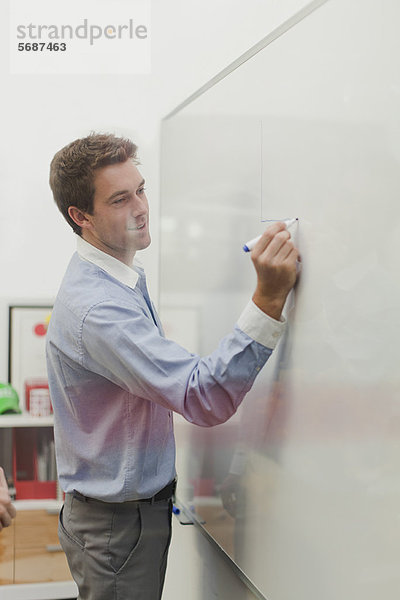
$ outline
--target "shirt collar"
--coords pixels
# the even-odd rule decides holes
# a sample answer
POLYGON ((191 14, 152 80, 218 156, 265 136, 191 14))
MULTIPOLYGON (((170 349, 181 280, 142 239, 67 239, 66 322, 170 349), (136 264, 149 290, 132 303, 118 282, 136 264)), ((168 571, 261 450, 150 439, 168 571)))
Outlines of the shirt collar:
POLYGON ((94 264, 122 283, 134 289, 140 277, 134 267, 141 269, 140 262, 135 258, 132 267, 129 266, 108 254, 102 251, 86 241, 81 237, 77 235, 77 252, 81 258, 94 264))

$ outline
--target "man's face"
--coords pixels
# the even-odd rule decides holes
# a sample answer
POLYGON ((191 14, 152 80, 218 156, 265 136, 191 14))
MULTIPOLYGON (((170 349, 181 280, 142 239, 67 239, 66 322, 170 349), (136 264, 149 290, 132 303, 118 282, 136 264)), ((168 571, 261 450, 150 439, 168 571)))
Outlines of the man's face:
POLYGON ((87 224, 82 230, 83 238, 105 252, 127 264, 131 264, 136 251, 148 247, 151 241, 149 230, 149 217, 148 204, 144 189, 144 180, 136 167, 130 159, 125 162, 111 165, 96 170, 94 181, 95 191, 92 215, 86 214, 87 224))

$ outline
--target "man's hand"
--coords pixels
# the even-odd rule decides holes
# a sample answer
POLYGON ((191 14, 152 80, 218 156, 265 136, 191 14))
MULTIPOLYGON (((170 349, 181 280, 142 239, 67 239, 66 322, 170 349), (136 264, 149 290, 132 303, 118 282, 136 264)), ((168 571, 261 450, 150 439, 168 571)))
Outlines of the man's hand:
POLYGON ((7 482, 3 470, 0 466, 0 531, 5 527, 11 525, 12 520, 16 515, 16 508, 12 505, 10 495, 9 495, 7 482))
POLYGON ((286 298, 296 281, 297 276, 296 263, 299 257, 299 253, 291 240, 291 236, 284 223, 278 222, 268 228, 264 233, 251 252, 251 256, 257 275, 257 286, 253 298, 254 303, 264 312, 279 321, 286 298))

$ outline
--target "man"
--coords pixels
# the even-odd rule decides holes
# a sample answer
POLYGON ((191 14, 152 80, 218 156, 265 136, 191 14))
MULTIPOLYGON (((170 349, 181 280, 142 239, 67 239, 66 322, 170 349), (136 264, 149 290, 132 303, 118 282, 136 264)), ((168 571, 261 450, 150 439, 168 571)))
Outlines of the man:
POLYGON ((110 135, 93 134, 73 142, 58 152, 51 163, 50 184, 58 207, 77 235, 77 252, 72 257, 56 299, 47 335, 48 376, 55 417, 55 438, 59 479, 66 496, 60 516, 59 535, 82 600, 157 600, 161 597, 171 533, 171 496, 174 490, 175 470, 175 449, 172 414, 178 412, 191 422, 203 426, 211 426, 225 421, 234 413, 276 344, 284 326, 279 320, 286 297, 295 282, 297 252, 283 223, 276 224, 267 230, 251 253, 257 276, 257 285, 253 298, 240 317, 232 333, 224 338, 215 352, 204 358, 189 353, 164 337, 160 321, 148 294, 144 272, 134 254, 150 245, 148 204, 143 179, 137 167, 136 146, 130 141, 110 135))
POLYGON ((0 466, 0 531, 5 527, 11 526, 12 520, 16 515, 16 510, 11 502, 11 498, 9 494, 8 487, 4 471, 0 466))

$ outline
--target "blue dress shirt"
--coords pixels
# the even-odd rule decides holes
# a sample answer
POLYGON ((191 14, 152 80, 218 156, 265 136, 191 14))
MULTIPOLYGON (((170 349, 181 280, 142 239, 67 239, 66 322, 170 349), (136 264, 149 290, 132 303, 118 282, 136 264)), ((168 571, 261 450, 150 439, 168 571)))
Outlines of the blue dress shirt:
POLYGON ((76 490, 84 495, 112 502, 119 502, 151 497, 175 477, 175 446, 173 430, 173 411, 199 426, 210 426, 224 422, 234 414, 281 335, 284 325, 267 316, 250 301, 232 332, 224 338, 213 353, 203 358, 188 352, 176 343, 165 338, 157 313, 149 297, 143 269, 136 263, 131 268, 78 237, 78 251, 71 259, 55 302, 47 334, 47 361, 50 392, 54 410, 54 427, 58 473, 62 489, 66 492, 76 490))

